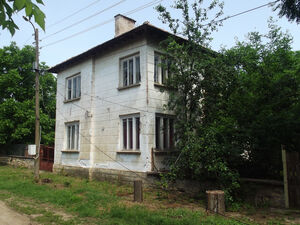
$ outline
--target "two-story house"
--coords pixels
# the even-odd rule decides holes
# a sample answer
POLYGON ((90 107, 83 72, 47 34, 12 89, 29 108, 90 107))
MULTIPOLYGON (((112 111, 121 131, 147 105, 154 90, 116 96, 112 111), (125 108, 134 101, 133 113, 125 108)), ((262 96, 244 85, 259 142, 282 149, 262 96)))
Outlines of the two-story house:
POLYGON ((57 74, 57 92, 54 172, 62 169, 67 172, 97 179, 116 178, 126 180, 133 180, 137 175, 145 177, 154 172, 166 169, 164 162, 165 154, 170 152, 174 145, 174 118, 171 112, 166 111, 164 106, 168 100, 168 94, 160 91, 169 73, 160 67, 161 55, 159 48, 160 41, 166 38, 170 33, 153 26, 146 22, 136 28, 134 20, 119 14, 115 18, 115 37, 108 41, 52 67, 49 71, 57 74))

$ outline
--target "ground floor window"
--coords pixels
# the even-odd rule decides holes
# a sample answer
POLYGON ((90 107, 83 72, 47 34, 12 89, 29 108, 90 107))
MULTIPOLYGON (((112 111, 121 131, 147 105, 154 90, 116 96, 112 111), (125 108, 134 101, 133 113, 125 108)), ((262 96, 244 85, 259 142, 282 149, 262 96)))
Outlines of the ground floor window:
POLYGON ((155 121, 155 141, 156 149, 160 149, 161 150, 166 149, 170 149, 174 148, 174 119, 172 116, 168 115, 160 114, 156 114, 155 121))
POLYGON ((127 150, 131 150, 136 149, 134 150, 140 149, 140 118, 139 114, 133 114, 135 115, 121 116, 121 125, 122 127, 121 132, 122 130, 121 140, 122 148, 127 150))
POLYGON ((66 124, 67 136, 67 149, 70 150, 79 150, 79 122, 71 122, 73 123, 68 123, 66 124))

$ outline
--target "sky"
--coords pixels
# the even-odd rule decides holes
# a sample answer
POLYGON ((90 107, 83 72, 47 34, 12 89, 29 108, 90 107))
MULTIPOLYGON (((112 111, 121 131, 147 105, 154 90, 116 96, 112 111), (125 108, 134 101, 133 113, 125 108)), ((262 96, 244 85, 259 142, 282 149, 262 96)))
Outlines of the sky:
MULTIPOLYGON (((114 16, 118 14, 123 14, 135 20, 137 25, 143 24, 143 22, 148 21, 153 25, 164 29, 169 30, 167 26, 160 21, 153 5, 146 7, 152 0, 64 0, 44 0, 45 6, 40 7, 46 15, 46 31, 42 30, 36 25, 39 29, 40 43, 40 61, 45 63, 50 67, 79 54, 114 37, 114 16), (127 13, 142 6, 146 6, 129 14, 127 13), (81 34, 71 38, 67 38, 77 33, 81 34)), ((277 21, 276 24, 282 27, 283 31, 288 31, 293 38, 293 42, 292 46, 293 50, 300 50, 300 24, 292 23, 288 21, 285 17, 279 18, 276 12, 272 11, 272 7, 264 7, 227 20, 223 22, 223 26, 219 27, 218 31, 212 34, 213 40, 210 47, 214 50, 219 50, 221 46, 229 48, 234 46, 236 39, 243 41, 247 33, 251 31, 257 31, 261 33, 266 33, 268 28, 268 20, 271 16, 277 21)), ((16 42, 19 47, 26 45, 33 45, 34 39, 32 26, 27 22, 22 19, 23 13, 14 14, 15 23, 20 27, 13 37, 5 30, 0 30, 0 47, 9 45, 12 41, 16 42)), ((224 0, 224 14, 221 18, 239 13, 268 3, 271 0, 224 0)), ((162 0, 161 4, 168 7, 173 3, 173 0, 162 0)), ((172 11, 174 17, 180 18, 180 14, 176 11, 172 11)), ((208 4, 209 0, 204 1, 208 4)))

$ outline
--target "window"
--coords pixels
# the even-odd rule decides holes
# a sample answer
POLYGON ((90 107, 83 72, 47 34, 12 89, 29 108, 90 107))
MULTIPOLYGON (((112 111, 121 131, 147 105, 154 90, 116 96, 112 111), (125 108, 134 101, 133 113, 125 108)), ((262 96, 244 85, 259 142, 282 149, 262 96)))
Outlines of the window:
POLYGON ((79 74, 80 75, 73 76, 66 79, 67 85, 67 87, 66 100, 70 100, 79 98, 81 95, 81 75, 79 74))
POLYGON ((74 123, 70 123, 66 124, 67 136, 67 149, 70 150, 79 150, 79 122, 72 122, 74 123))
POLYGON ((170 61, 164 58, 161 54, 155 53, 154 58, 154 82, 160 84, 165 84, 166 82, 166 81, 170 75, 169 69, 170 65, 170 61), (163 67, 162 64, 165 65, 167 65, 167 68, 163 67))
POLYGON ((121 60, 121 80, 120 84, 124 87, 139 83, 141 81, 140 64, 140 57, 139 55, 135 55, 121 60))
POLYGON ((121 128, 122 132, 121 138, 122 136, 121 144, 122 142, 122 148, 125 150, 136 150, 140 148, 140 119, 139 115, 130 115, 128 116, 122 116, 121 118, 122 130, 121 128))
POLYGON ((157 114, 155 120, 155 139, 156 149, 162 150, 165 149, 170 149, 174 148, 174 119, 170 116, 161 114, 157 114))

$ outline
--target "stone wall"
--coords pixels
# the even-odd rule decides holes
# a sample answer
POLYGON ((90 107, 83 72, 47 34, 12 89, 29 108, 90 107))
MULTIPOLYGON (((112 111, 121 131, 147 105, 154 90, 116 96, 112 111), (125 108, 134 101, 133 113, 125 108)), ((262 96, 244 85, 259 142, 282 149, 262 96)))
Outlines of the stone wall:
POLYGON ((5 165, 10 165, 16 167, 23 167, 31 169, 35 168, 34 167, 34 158, 30 157, 16 156, 9 156, 7 157, 0 157, 0 164, 5 165))
MULTIPOLYGON (((95 168, 87 168, 71 166, 63 166, 56 164, 53 168, 53 172, 59 173, 72 176, 101 181, 105 181, 131 184, 135 180, 143 180, 143 186, 154 186, 158 187, 160 177, 158 173, 136 172, 127 171, 111 169, 95 168)), ((258 207, 284 207, 284 197, 283 182, 266 180, 250 179, 242 179, 241 184, 241 188, 238 194, 244 200, 258 207)), ((219 189, 213 183, 188 180, 181 180, 170 185, 169 188, 175 190, 187 193, 194 196, 204 195, 206 190, 210 190, 219 189)))
POLYGON ((275 207, 283 207, 285 206, 284 201, 284 189, 283 182, 279 181, 272 180, 252 179, 240 179, 242 180, 241 185, 241 195, 245 200, 246 201, 251 203, 258 207, 265 207, 263 206, 270 207, 268 206, 275 207))
POLYGON ((0 157, 0 165, 8 165, 10 158, 5 156, 6 157, 0 157))

